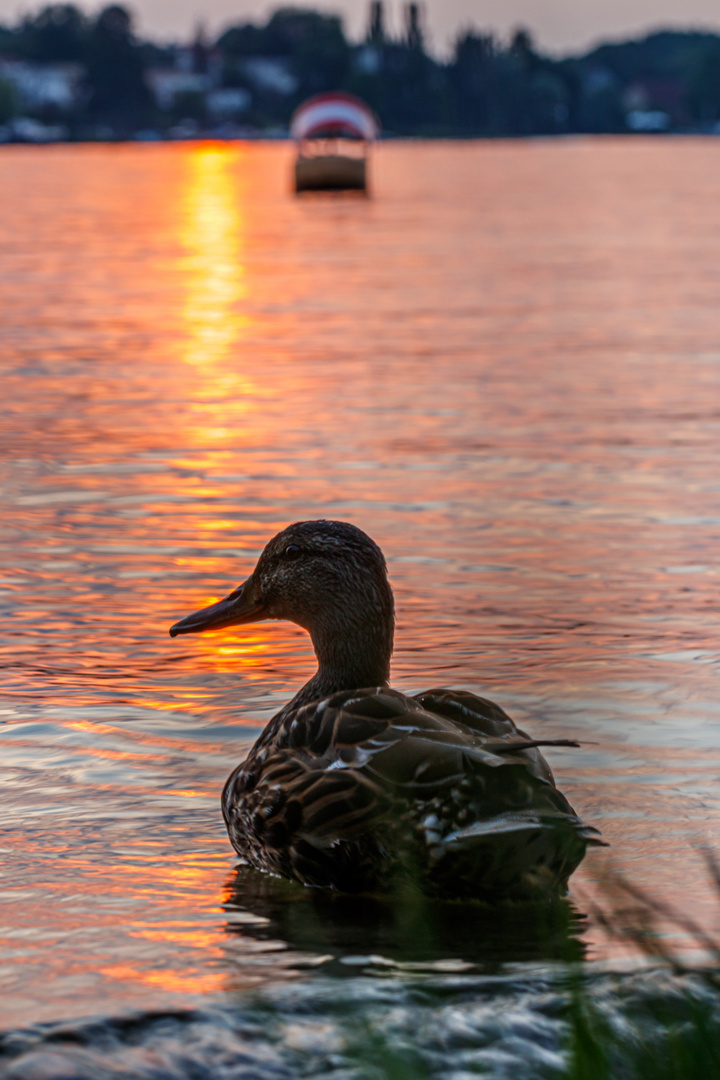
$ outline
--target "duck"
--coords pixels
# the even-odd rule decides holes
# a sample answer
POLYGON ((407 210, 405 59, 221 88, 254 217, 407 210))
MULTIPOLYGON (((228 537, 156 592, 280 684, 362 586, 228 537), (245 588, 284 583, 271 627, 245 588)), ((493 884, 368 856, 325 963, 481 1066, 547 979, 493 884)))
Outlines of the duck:
POLYGON ((314 887, 355 894, 388 894, 407 887, 430 897, 486 900, 527 899, 566 894, 568 880, 589 847, 602 843, 597 830, 583 823, 558 788, 540 746, 579 746, 573 739, 531 739, 497 704, 466 690, 438 688, 409 695, 389 687, 395 620, 393 594, 382 550, 366 533, 352 523, 314 519, 289 525, 268 542, 249 578, 226 597, 183 618, 169 629, 172 637, 268 620, 289 620, 309 632, 318 664, 316 673, 269 722, 243 762, 229 776, 220 801, 230 840, 242 861, 255 868, 314 887))

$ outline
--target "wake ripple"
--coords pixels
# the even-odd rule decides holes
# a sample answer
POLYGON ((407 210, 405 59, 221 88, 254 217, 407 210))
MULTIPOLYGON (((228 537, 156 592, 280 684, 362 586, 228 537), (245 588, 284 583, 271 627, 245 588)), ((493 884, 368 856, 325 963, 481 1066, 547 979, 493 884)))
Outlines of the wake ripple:
POLYGON ((668 1034, 668 1015, 681 1031, 687 1031, 700 1011, 720 1033, 720 995, 702 975, 675 975, 662 971, 584 975, 544 970, 475 977, 453 976, 432 979, 362 978, 277 987, 247 998, 203 1009, 89 1018, 79 1023, 40 1025, 0 1035, 0 1076, 5 1080, 273 1080, 396 1078, 460 1080, 479 1075, 506 1080, 554 1080, 568 1075, 579 1008, 602 1028, 605 1050, 622 1062, 622 1075, 633 1075, 627 1048, 660 1043, 668 1034))

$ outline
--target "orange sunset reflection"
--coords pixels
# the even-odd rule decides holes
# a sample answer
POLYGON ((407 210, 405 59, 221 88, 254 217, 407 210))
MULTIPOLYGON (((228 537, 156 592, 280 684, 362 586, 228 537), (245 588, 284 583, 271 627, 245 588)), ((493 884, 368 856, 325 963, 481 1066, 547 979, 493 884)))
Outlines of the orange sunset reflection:
POLYGON ((187 334, 184 356, 188 363, 202 365, 223 359, 247 320, 239 307, 246 294, 245 270, 241 261, 241 250, 243 221, 238 189, 229 170, 241 153, 237 148, 208 144, 198 144, 187 157, 187 183, 180 229, 181 241, 188 254, 185 258, 187 295, 183 313, 187 334))
MULTIPOLYGON (((202 143, 192 148, 186 159, 185 185, 178 216, 178 236, 186 255, 182 261, 184 296, 182 320, 181 356, 196 374, 196 382, 188 381, 188 399, 193 402, 189 414, 193 422, 187 434, 193 444, 213 447, 222 446, 236 431, 239 417, 245 417, 251 410, 257 384, 245 371, 242 353, 243 332, 249 324, 249 316, 242 306, 248 294, 246 269, 243 262, 243 242, 244 224, 241 188, 237 181, 236 168, 244 152, 236 147, 202 143)), ((196 494, 207 498, 220 493, 216 490, 207 489, 196 494)))

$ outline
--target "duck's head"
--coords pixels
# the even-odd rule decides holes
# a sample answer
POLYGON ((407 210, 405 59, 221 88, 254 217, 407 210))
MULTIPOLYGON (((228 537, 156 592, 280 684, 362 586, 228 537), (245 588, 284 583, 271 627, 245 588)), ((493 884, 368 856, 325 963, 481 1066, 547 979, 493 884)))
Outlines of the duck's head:
POLYGON ((287 619, 306 629, 312 638, 321 669, 344 667, 343 680, 355 686, 377 685, 387 681, 393 636, 393 599, 382 550, 361 530, 350 523, 322 520, 295 523, 276 535, 265 547, 251 576, 224 599, 184 618, 169 629, 171 637, 268 619, 287 619))

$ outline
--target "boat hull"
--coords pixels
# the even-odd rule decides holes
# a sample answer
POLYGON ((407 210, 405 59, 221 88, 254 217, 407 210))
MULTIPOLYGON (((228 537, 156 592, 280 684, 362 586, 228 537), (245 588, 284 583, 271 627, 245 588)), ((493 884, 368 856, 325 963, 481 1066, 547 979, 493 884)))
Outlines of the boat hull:
POLYGON ((339 155, 324 155, 326 156, 298 157, 295 164, 295 192, 315 190, 367 190, 366 158, 355 158, 339 155))

